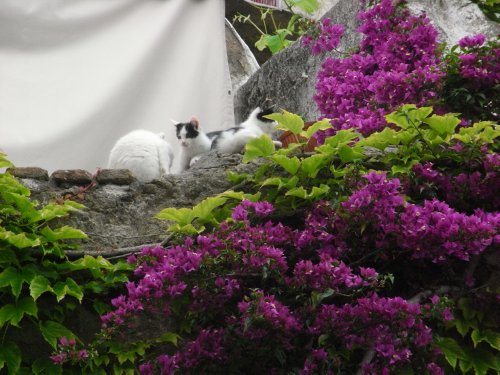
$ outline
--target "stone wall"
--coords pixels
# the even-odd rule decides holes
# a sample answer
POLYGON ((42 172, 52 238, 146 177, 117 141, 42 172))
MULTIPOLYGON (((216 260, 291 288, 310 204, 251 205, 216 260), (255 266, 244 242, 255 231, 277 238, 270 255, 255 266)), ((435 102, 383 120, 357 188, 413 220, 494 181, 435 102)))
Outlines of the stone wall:
POLYGON ((108 254, 140 249, 143 245, 158 244, 167 236, 166 228, 169 224, 154 218, 155 214, 167 207, 190 207, 205 198, 228 190, 231 186, 227 179, 228 169, 238 172, 249 172, 255 169, 256 163, 241 164, 242 154, 222 155, 213 151, 184 173, 166 176, 160 180, 155 180, 148 183, 140 183, 126 170, 101 170, 93 176, 87 170, 56 170, 49 176, 46 170, 38 168, 16 168, 9 171, 31 190, 33 198, 43 204, 53 200, 72 199, 85 205, 87 208, 71 215, 68 219, 64 219, 64 224, 83 230, 90 238, 81 245, 81 250, 91 255, 108 254))

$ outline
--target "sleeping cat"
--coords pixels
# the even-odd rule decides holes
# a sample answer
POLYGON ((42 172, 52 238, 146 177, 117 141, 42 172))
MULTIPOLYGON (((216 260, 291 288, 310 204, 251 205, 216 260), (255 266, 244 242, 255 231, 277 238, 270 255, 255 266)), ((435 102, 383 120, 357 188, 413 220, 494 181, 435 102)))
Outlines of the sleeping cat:
MULTIPOLYGON (((220 151, 222 153, 237 153, 242 151, 247 143, 252 139, 265 134, 271 135, 277 122, 263 117, 274 112, 272 109, 255 108, 244 122, 234 127, 224 130, 210 133, 209 137, 212 137, 211 149, 220 151)), ((281 147, 281 142, 277 141, 272 141, 277 147, 281 147)))
POLYGON ((184 123, 174 122, 176 129, 176 136, 179 141, 180 148, 179 163, 179 171, 182 172, 189 168, 199 157, 202 154, 209 151, 212 143, 213 135, 212 133, 205 133, 201 128, 197 119, 193 117, 190 122, 184 123))
POLYGON ((129 169, 132 173, 139 181, 146 182, 162 177, 163 175, 171 173, 171 169, 174 156, 172 146, 164 139, 165 135, 162 133, 157 134, 147 130, 134 130, 119 139, 115 144, 110 153, 108 164, 108 168, 113 169, 129 169))

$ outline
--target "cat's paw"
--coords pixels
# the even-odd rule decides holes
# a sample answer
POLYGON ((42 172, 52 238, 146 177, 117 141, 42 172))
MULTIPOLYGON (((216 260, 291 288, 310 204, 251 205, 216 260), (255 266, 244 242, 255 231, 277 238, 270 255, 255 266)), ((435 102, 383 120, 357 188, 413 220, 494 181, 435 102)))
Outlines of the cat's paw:
POLYGON ((201 159, 201 155, 200 155, 193 157, 190 161, 189 165, 190 169, 197 161, 201 159))

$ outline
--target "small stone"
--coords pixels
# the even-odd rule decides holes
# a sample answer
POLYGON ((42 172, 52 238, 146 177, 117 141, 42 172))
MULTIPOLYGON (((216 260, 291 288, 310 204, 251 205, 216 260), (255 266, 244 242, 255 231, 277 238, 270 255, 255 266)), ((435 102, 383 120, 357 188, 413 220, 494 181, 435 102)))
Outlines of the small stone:
POLYGON ((107 184, 122 185, 129 185, 135 181, 136 179, 128 169, 102 169, 97 176, 97 182, 103 185, 107 184))
POLYGON ((51 177, 57 186, 84 186, 90 184, 92 181, 92 175, 87 171, 79 169, 73 170, 57 170, 52 173, 51 177))
POLYGON ((47 170, 37 167, 19 167, 15 168, 11 168, 7 171, 15 177, 22 179, 31 179, 43 181, 49 181, 49 176, 47 170))

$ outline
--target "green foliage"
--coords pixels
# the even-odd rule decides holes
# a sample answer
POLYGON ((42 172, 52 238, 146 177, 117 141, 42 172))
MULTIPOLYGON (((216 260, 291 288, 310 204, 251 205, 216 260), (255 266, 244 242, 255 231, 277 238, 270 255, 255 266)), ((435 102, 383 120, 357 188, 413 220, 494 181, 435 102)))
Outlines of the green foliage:
POLYGON ((290 45, 305 32, 312 22, 308 19, 293 11, 297 9, 302 13, 310 14, 315 12, 319 8, 319 4, 317 0, 285 0, 284 2, 292 14, 285 28, 278 24, 274 14, 274 10, 269 8, 254 6, 259 10, 260 14, 259 21, 254 21, 250 15, 244 15, 239 13, 234 17, 233 22, 247 23, 253 26, 261 35, 259 39, 255 43, 255 47, 261 51, 267 49, 273 54, 277 53, 290 45))
MULTIPOLYGON (((463 117, 474 122, 484 120, 497 120, 500 107, 500 86, 494 78, 494 70, 497 63, 495 59, 495 54, 500 46, 500 42, 497 37, 496 39, 489 40, 483 45, 463 50, 457 45, 453 46, 449 52, 444 56, 446 74, 443 78, 442 86, 440 90, 440 100, 448 110, 455 111, 460 111, 463 117), (466 55, 471 56, 476 56, 476 61, 473 65, 477 71, 489 72, 490 76, 482 82, 479 78, 465 75, 462 71, 464 66, 464 61, 460 58, 466 55)), ((477 4, 483 4, 483 11, 487 9, 491 11, 489 15, 495 15, 498 21, 500 6, 497 0, 495 4, 488 4, 488 0, 484 1, 478 0, 477 4)))
MULTIPOLYGON (((76 202, 66 201, 60 204, 52 202, 40 208, 38 202, 30 198, 30 191, 9 173, 0 173, 0 299, 2 303, 0 310, 0 334, 2 338, 0 345, 0 368, 10 374, 16 374, 20 372, 51 373, 60 373, 50 362, 40 361, 31 364, 24 358, 25 350, 19 338, 23 335, 22 331, 39 332, 40 338, 46 342, 48 346, 55 348, 59 337, 77 337, 66 325, 65 317, 81 303, 99 299, 96 290, 103 293, 127 280, 127 273, 131 268, 125 263, 112 264, 101 257, 95 258, 88 256, 71 262, 65 255, 65 250, 78 248, 80 241, 88 237, 82 231, 68 226, 54 227, 51 222, 55 219, 64 218, 74 211, 85 208, 76 202)), ((0 154, 0 167, 12 167, 4 154, 0 154)))
MULTIPOLYGON (((232 208, 239 202, 244 199, 249 199, 254 201, 258 199, 258 195, 245 194, 241 192, 227 191, 216 196, 207 198, 191 208, 167 208, 158 213, 155 217, 160 220, 174 222, 168 228, 168 232, 178 233, 186 235, 198 234, 204 232, 208 227, 212 228, 227 218, 232 208)), ((262 142, 267 142, 263 137, 262 142)))
POLYGON ((304 130, 304 121, 298 116, 285 111, 268 116, 278 122, 278 127, 300 136, 301 142, 273 152, 270 140, 266 138, 256 139, 247 146, 243 161, 247 162, 262 156, 270 162, 262 166, 253 176, 232 174, 232 179, 236 182, 246 181, 255 185, 264 199, 271 201, 284 211, 304 206, 319 199, 327 199, 337 203, 350 192, 349 187, 363 174, 374 168, 388 171, 391 176, 411 175, 414 164, 429 161, 446 164, 452 162, 458 165, 477 158, 480 153, 480 145, 490 145, 497 148, 495 141, 500 135, 499 127, 495 123, 486 121, 477 123, 470 127, 457 128, 460 122, 458 114, 432 115, 432 107, 424 107, 418 108, 414 105, 406 105, 386 116, 388 123, 394 125, 365 138, 353 129, 337 131, 335 135, 326 138, 324 144, 316 148, 316 153, 312 155, 300 154, 297 148, 302 146, 318 131, 326 129, 329 125, 328 120, 319 121, 304 130), (465 148, 469 148, 469 153, 464 153, 470 160, 458 160, 456 153, 450 152, 449 147, 459 141, 465 148))
POLYGON ((470 0, 473 2, 477 4, 487 17, 496 22, 500 22, 500 4, 499 0, 470 0))
POLYGON ((468 373, 472 370, 476 374, 483 375, 500 372, 500 333, 494 330, 498 328, 496 318, 497 313, 494 308, 494 302, 490 304, 481 304, 479 309, 474 305, 473 298, 462 297, 458 302, 454 319, 448 323, 448 333, 452 336, 437 338, 437 345, 442 351, 448 363, 454 371, 459 371, 464 374, 468 373))

